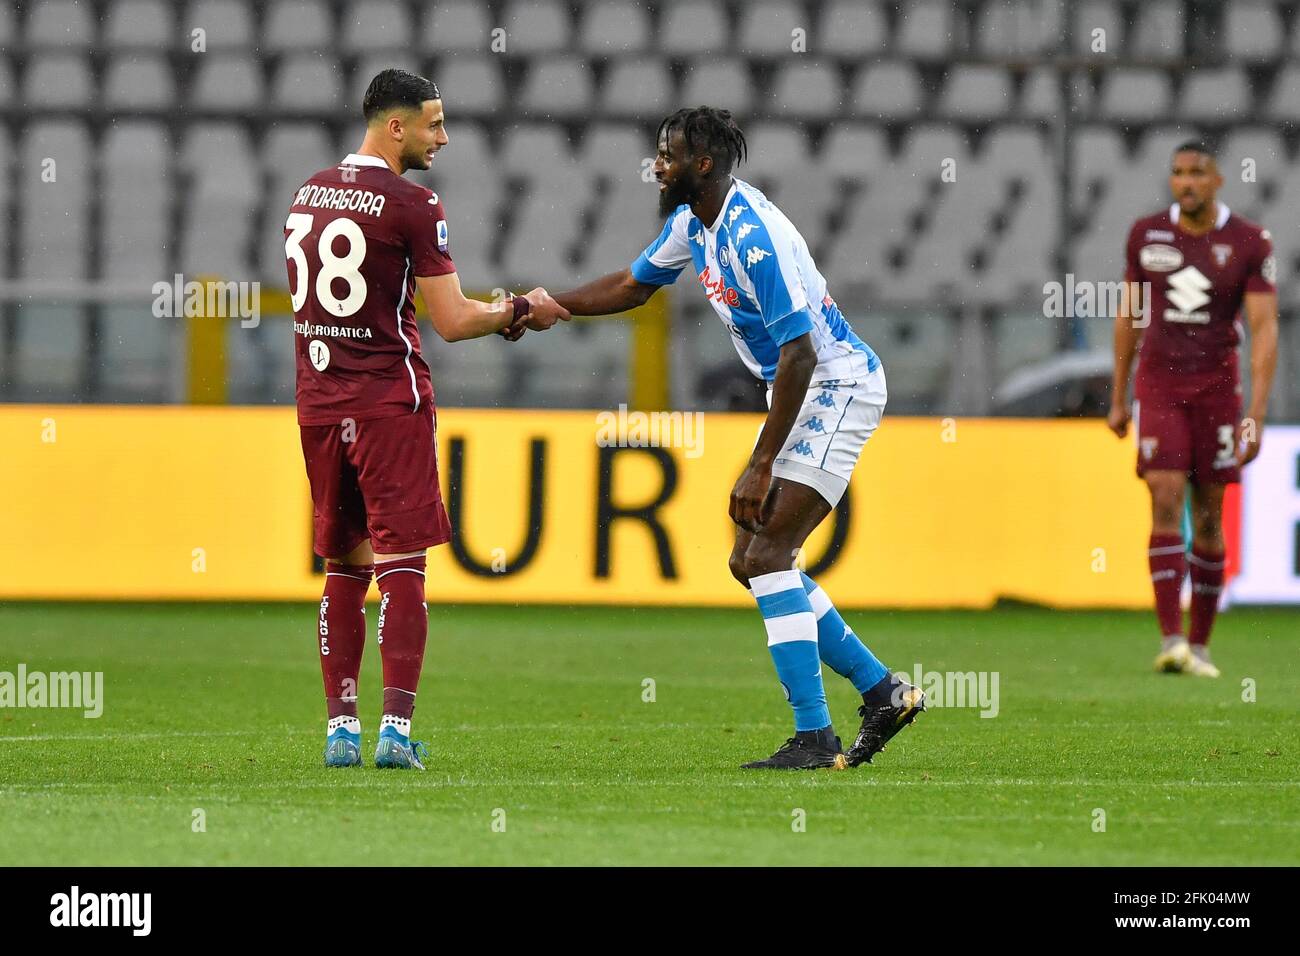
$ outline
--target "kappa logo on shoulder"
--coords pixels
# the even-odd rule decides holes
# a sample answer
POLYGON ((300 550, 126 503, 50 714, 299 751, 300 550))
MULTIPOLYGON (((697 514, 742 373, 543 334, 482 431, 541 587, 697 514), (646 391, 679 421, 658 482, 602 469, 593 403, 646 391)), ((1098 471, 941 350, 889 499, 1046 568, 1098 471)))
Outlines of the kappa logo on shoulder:
POLYGON ((757 228, 757 224, 750 222, 746 222, 741 225, 737 231, 735 240, 738 245, 751 232, 757 228))
POLYGON ((769 251, 758 247, 752 247, 747 250, 745 260, 747 266, 751 267, 773 254, 769 251))
POLYGON ((737 205, 732 208, 729 214, 728 221, 728 225, 733 224, 738 217, 745 211, 747 211, 747 207, 743 205, 737 205))

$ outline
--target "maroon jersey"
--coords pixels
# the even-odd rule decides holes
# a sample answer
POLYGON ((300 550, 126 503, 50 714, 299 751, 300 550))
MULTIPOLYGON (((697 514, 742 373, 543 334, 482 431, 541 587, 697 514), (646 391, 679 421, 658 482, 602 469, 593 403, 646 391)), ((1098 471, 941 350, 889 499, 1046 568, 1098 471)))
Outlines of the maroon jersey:
POLYGON ((298 419, 301 425, 339 424, 344 418, 360 421, 407 415, 433 401, 429 369, 421 356, 414 301, 416 276, 435 276, 455 272, 447 247, 447 224, 438 195, 393 173, 380 158, 350 153, 340 165, 314 174, 296 193, 285 228, 289 286, 293 298, 298 419))
POLYGON ((1182 401, 1207 392, 1236 393, 1239 389, 1237 353, 1240 331, 1237 318, 1246 292, 1274 292, 1276 270, 1269 231, 1236 215, 1220 202, 1214 228, 1203 236, 1192 236, 1178 227, 1180 206, 1137 220, 1129 233, 1126 250, 1126 281, 1150 283, 1149 324, 1143 333, 1134 390, 1136 398, 1157 397, 1182 401))

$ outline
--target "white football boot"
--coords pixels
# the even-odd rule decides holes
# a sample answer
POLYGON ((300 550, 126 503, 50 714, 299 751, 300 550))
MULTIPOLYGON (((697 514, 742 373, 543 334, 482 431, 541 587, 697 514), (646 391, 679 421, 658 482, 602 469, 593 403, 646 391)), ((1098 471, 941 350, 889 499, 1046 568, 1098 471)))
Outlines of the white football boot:
POLYGON ((1211 662, 1207 646, 1203 645, 1191 646, 1188 660, 1184 668, 1184 672, 1195 676, 1217 678, 1221 676, 1220 670, 1211 662))
POLYGON ((1155 659, 1154 665, 1156 672, 1169 673, 1181 673, 1187 670, 1192 657, 1191 649, 1186 639, 1178 634, 1163 639, 1161 650, 1155 659))

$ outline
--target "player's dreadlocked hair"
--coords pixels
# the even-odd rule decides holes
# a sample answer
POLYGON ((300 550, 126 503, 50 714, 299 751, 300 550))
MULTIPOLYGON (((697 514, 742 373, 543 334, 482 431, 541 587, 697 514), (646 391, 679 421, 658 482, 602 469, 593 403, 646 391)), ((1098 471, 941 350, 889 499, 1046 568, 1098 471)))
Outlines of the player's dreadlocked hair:
POLYGON ((693 108, 685 108, 677 111, 663 120, 657 132, 657 140, 675 130, 680 131, 690 155, 698 155, 705 151, 713 158, 716 170, 722 174, 729 173, 734 166, 746 159, 747 147, 745 138, 728 110, 703 106, 693 108))
POLYGON ((400 69, 385 69, 376 75, 369 84, 363 99, 363 114, 367 122, 396 107, 419 110, 424 101, 440 99, 440 93, 433 82, 425 78, 400 69))

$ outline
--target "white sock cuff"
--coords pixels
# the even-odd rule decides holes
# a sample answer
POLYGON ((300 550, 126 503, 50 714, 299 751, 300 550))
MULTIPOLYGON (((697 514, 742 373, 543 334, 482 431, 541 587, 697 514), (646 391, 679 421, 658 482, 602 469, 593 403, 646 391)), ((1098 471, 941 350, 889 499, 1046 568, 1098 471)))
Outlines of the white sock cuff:
POLYGON ((798 641, 806 641, 817 644, 817 626, 815 616, 810 612, 801 612, 774 618, 769 618, 764 621, 768 637, 768 646, 798 641))
POLYGON ((814 616, 818 620, 825 616, 829 611, 833 609, 833 605, 829 597, 821 587, 817 586, 808 595, 814 616))
POLYGON ((345 729, 351 733, 360 734, 361 730, 361 725, 358 717, 345 715, 328 719, 327 727, 327 733, 331 733, 340 728, 345 729))
POLYGON ((384 714, 381 720, 380 730, 390 726, 394 727, 403 737, 410 737, 411 721, 409 718, 402 718, 394 715, 384 714))
POLYGON ((801 576, 799 570, 785 570, 760 575, 749 579, 750 588, 755 598, 765 597, 769 595, 795 589, 804 590, 801 576))

